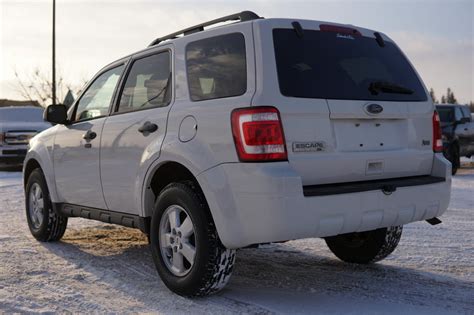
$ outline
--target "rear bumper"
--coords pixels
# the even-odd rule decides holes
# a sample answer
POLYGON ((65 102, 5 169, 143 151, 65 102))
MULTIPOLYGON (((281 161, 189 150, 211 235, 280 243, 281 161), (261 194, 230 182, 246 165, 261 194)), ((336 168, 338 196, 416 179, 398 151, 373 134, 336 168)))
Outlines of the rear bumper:
POLYGON ((346 233, 370 230, 378 228, 405 224, 438 216, 445 212, 449 204, 451 185, 451 164, 440 154, 435 154, 431 177, 444 179, 418 185, 399 187, 389 195, 380 190, 373 190, 325 195, 305 197, 301 179, 286 162, 253 164, 247 163, 222 164, 199 175, 198 179, 204 190, 221 240, 227 248, 237 248, 259 243, 272 242, 311 237, 323 237, 346 233))

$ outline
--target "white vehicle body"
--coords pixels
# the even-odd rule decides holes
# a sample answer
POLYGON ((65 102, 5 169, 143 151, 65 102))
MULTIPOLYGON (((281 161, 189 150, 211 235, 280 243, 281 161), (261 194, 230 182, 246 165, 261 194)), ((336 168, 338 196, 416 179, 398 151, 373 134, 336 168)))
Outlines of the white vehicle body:
MULTIPOLYGON (((342 27, 347 25, 305 20, 285 19, 260 19, 219 27, 167 41, 117 61, 101 70, 99 74, 123 64, 125 74, 135 59, 165 51, 171 54, 171 97, 167 106, 122 113, 115 112, 115 107, 124 79, 121 74, 108 112, 99 117, 65 125, 56 125, 32 139, 24 165, 25 183, 32 169, 39 166, 44 172, 52 203, 65 205, 62 210, 74 216, 81 216, 136 227, 148 232, 146 218, 151 217, 158 190, 172 174, 191 174, 204 194, 222 243, 232 249, 254 244, 310 237, 325 237, 345 233, 365 231, 434 218, 446 212, 450 197, 451 165, 440 153, 434 153, 430 143, 433 139, 432 119, 434 107, 429 97, 424 101, 392 101, 346 100, 290 97, 280 94, 272 29, 293 29, 293 22, 298 21, 304 30, 319 30, 321 24, 342 27), (245 40, 246 62, 246 89, 242 95, 194 102, 190 97, 185 56, 187 44, 203 39, 232 33, 242 34, 245 40), (234 109, 271 105, 279 110, 286 143, 287 160, 272 162, 240 162, 231 127, 231 115, 234 109), (157 124, 158 130, 147 136, 136 131, 146 122, 157 124), (375 102, 383 107, 383 113, 371 114, 366 111, 367 105, 375 102), (353 188, 363 182, 378 182, 381 186, 377 189, 353 188), (413 177, 436 177, 442 181, 415 183, 413 177), (320 150, 298 150, 298 144, 308 147, 320 145, 320 150), (87 140, 82 137, 90 130, 96 133, 95 139, 87 140), (320 189, 330 189, 321 193, 320 189)), ((376 39, 372 30, 351 26, 364 37, 376 39)), ((380 34, 385 42, 393 43, 388 36, 380 34)), ((80 97, 68 115, 73 114, 80 97)))

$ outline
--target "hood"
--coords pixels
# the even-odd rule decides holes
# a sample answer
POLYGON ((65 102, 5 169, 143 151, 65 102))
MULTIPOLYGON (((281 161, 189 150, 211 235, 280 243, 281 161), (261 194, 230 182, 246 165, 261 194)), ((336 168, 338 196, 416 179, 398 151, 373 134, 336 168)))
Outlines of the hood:
POLYGON ((51 127, 52 126, 50 123, 46 122, 32 122, 14 121, 11 121, 7 122, 0 122, 0 132, 15 131, 22 130, 29 131, 33 131, 40 132, 51 127))

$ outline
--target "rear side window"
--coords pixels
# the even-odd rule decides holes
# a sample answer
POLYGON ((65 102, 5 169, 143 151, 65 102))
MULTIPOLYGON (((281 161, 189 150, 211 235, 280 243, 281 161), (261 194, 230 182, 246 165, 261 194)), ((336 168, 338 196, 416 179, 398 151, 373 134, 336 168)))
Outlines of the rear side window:
POLYGON ((273 29, 273 36, 279 85, 281 93, 285 96, 308 98, 369 100, 404 101, 426 101, 427 97, 423 87, 412 67, 400 51, 393 43, 386 41, 384 47, 380 47, 374 38, 311 30, 304 30, 304 36, 299 38, 293 29, 273 29))
POLYGON ((189 88, 191 99, 197 101, 228 97, 241 95, 246 92, 247 84, 245 41, 244 36, 238 32, 196 41, 187 45, 186 52, 186 62, 189 88))
POLYGON ((453 114, 454 116, 454 112, 452 108, 446 107, 439 107, 439 106, 436 108, 440 118, 440 121, 443 122, 448 123, 453 121, 454 119, 453 114))
POLYGON ((167 51, 139 59, 134 62, 128 75, 119 102, 118 112, 126 112, 143 109, 166 106, 169 104, 171 96, 171 80, 170 53, 167 51))

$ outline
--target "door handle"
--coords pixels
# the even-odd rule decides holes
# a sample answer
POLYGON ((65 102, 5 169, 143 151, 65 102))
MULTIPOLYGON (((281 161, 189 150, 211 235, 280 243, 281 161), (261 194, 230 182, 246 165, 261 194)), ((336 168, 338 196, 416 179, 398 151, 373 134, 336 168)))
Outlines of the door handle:
POLYGON ((155 124, 148 121, 147 121, 137 130, 141 133, 151 133, 156 131, 157 129, 158 131, 158 125, 155 124))
POLYGON ((88 141, 92 140, 96 138, 97 134, 91 130, 89 130, 83 135, 83 139, 87 141, 88 141))

